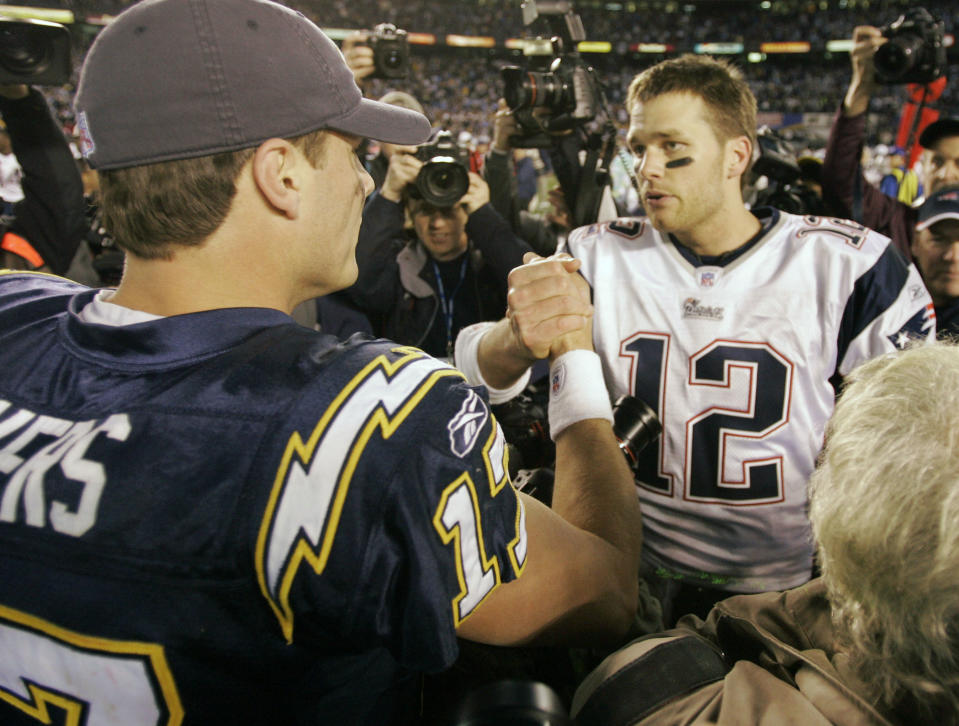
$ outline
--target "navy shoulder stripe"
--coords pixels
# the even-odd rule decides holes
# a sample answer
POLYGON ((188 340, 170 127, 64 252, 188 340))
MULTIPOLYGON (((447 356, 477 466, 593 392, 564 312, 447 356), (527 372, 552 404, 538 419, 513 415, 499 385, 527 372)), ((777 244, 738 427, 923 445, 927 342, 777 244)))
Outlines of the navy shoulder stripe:
POLYGON ((890 242, 874 265, 855 282, 853 292, 848 298, 839 329, 837 366, 842 362, 851 343, 868 325, 885 312, 897 299, 908 277, 909 263, 903 254, 890 242))

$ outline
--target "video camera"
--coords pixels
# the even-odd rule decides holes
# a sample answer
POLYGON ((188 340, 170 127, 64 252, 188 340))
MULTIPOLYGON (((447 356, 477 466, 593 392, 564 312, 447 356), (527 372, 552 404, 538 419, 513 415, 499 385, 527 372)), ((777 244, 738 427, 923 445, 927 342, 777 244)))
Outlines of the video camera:
POLYGON ((571 129, 605 117, 606 104, 601 83, 594 69, 583 61, 575 47, 586 38, 580 16, 572 11, 569 1, 525 0, 522 5, 524 25, 529 26, 541 16, 546 18, 554 35, 549 41, 540 37, 528 43, 525 51, 528 67, 506 66, 501 69, 504 86, 504 99, 516 118, 522 133, 509 141, 516 148, 544 148, 552 145, 548 133, 571 129))
POLYGON ((469 176, 470 164, 469 151, 455 142, 450 131, 443 130, 436 133, 431 141, 418 147, 415 156, 424 163, 412 184, 411 197, 420 199, 434 207, 444 208, 452 206, 467 193, 470 182, 469 176))
POLYGON ((770 206, 792 214, 821 214, 823 208, 821 199, 810 189, 797 183, 801 175, 801 170, 795 155, 784 140, 767 126, 762 126, 757 133, 759 154, 752 167, 753 178, 766 177, 768 185, 757 193, 751 207, 770 206))
POLYGON ((71 75, 71 43, 68 29, 61 24, 35 19, 16 19, 0 17, 0 84, 59 85, 69 82, 71 75))
POLYGON ((407 32, 390 23, 382 23, 375 26, 368 37, 367 43, 373 51, 374 71, 369 77, 391 79, 404 78, 409 75, 410 65, 409 49, 407 32))
POLYGON ((933 17, 925 8, 917 7, 908 10, 896 20, 881 29, 882 35, 889 40, 876 50, 874 58, 876 80, 888 84, 929 83, 944 75, 947 65, 943 22, 933 17))

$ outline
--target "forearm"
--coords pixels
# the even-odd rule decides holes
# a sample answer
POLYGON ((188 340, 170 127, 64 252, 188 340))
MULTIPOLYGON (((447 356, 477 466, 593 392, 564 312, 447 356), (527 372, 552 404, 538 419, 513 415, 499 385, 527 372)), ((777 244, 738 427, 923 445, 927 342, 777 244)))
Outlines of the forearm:
POLYGON ((604 539, 622 553, 624 574, 634 578, 638 571, 642 538, 639 502, 633 477, 608 421, 596 418, 584 420, 571 425, 556 437, 556 460, 552 508, 569 522, 604 539))
POLYGON ((865 185, 859 164, 865 132, 865 116, 861 114, 856 116, 848 116, 841 109, 835 116, 828 139, 823 163, 822 178, 823 197, 834 213, 850 217, 853 202, 854 190, 857 183, 865 185))
POLYGON ((519 210, 516 201, 515 181, 512 175, 512 163, 509 152, 498 152, 492 149, 487 155, 483 170, 483 174, 490 190, 490 202, 499 214, 510 223, 513 229, 518 231, 519 217, 519 210))
POLYGON ((497 278, 502 279, 505 286, 510 270, 523 264, 524 253, 533 251, 526 243, 516 236, 506 221, 495 209, 490 202, 475 211, 469 216, 466 227, 467 235, 481 253, 485 262, 494 270, 497 278))
POLYGON ((477 349, 477 363, 483 379, 491 386, 498 389, 506 389, 511 387, 525 375, 528 370, 537 360, 529 354, 529 352, 518 349, 509 318, 503 318, 487 331, 480 340, 477 349))
POLYGON ((857 116, 866 112, 868 108, 869 102, 875 90, 875 84, 859 80, 854 80, 850 85, 844 98, 842 109, 842 113, 847 116, 857 116))

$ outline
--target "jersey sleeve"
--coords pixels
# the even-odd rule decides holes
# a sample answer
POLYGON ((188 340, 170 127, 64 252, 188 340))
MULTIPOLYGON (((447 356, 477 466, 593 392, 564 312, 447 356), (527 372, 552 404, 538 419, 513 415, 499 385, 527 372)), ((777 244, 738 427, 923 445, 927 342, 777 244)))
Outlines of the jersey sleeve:
POLYGON ((527 559, 524 509, 508 477, 505 440, 480 389, 470 387, 456 370, 414 348, 395 348, 390 355, 379 355, 351 378, 309 431, 291 437, 260 524, 256 558, 261 587, 288 640, 317 633, 357 649, 386 648, 400 664, 415 670, 434 671, 449 666, 458 654, 455 629, 498 586, 519 576, 527 559), (308 618, 311 627, 298 631, 297 622, 308 618))
POLYGON ((523 505, 508 478, 504 435, 477 389, 462 388, 455 396, 447 396, 449 402, 457 401, 459 408, 450 417, 445 400, 440 406, 445 412, 425 419, 416 437, 418 445, 410 448, 394 475, 389 513, 383 519, 383 536, 374 538, 367 560, 370 573, 392 569, 391 588, 378 593, 371 591, 361 593, 355 626, 360 631, 379 613, 378 637, 392 640, 396 652, 405 654, 405 666, 432 671, 441 660, 444 667, 456 657, 455 631, 500 584, 519 577, 526 563, 526 535, 523 505))
MULTIPOLYGON (((838 340, 837 371, 840 375, 846 375, 859 364, 878 355, 902 348, 916 340, 934 340, 936 331, 934 305, 918 271, 891 242, 885 241, 885 247, 872 266, 857 278, 842 315, 838 340)), ((887 239, 870 231, 869 236, 879 240, 887 239)))

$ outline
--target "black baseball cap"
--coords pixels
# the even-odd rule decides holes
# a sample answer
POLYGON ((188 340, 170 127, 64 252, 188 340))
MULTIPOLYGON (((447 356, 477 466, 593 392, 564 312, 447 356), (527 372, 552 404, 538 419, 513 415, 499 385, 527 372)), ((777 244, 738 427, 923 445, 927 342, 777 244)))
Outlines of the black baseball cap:
POLYGON ((954 185, 941 188, 927 198, 920 208, 918 214, 918 222, 916 228, 921 231, 941 221, 948 219, 959 219, 959 186, 954 185))
POLYGON ((940 118, 927 126, 920 135, 919 142, 922 147, 929 148, 942 138, 948 136, 959 136, 959 119, 955 118, 940 118))
POLYGON ((208 155, 257 146, 270 137, 293 137, 321 129, 330 129, 392 143, 417 145, 429 138, 430 124, 422 113, 364 98, 339 49, 317 26, 300 13, 268 0, 143 0, 124 11, 100 33, 84 60, 75 102, 82 154, 95 169, 112 169, 208 155))

